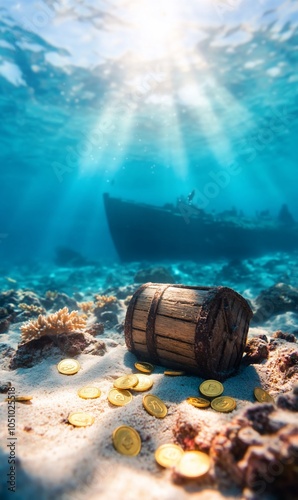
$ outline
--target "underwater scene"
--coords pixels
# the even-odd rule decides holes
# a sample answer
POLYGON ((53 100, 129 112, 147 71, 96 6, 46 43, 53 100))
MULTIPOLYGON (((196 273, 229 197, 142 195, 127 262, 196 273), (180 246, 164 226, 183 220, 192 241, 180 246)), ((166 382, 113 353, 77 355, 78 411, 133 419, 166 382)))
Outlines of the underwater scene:
POLYGON ((149 500, 279 500, 297 500, 298 454, 298 214, 297 192, 298 124, 298 6, 297 0, 187 0, 13 0, 0 2, 0 422, 0 498, 51 500, 137 500, 143 495, 149 500))

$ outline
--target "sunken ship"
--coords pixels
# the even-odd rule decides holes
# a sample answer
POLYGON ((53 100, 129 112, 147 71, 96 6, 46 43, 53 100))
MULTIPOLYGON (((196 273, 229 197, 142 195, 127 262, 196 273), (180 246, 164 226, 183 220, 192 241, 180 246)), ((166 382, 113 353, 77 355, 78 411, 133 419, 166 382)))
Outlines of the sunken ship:
POLYGON ((193 260, 199 259, 206 260, 223 257, 232 259, 250 257, 278 251, 292 251, 298 248, 298 225, 294 220, 286 205, 282 206, 276 219, 271 218, 267 211, 262 212, 253 218, 248 218, 234 209, 217 214, 209 213, 195 206, 189 199, 177 201, 176 205, 168 204, 161 207, 115 198, 104 192, 104 205, 111 236, 121 261, 148 260, 170 260, 174 259, 193 260))

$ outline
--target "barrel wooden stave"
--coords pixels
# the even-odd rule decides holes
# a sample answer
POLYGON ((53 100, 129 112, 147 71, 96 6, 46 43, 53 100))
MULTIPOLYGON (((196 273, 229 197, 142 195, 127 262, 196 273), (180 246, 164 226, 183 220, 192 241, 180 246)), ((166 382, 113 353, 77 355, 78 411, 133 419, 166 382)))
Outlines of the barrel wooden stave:
POLYGON ((215 377, 222 380, 236 371, 242 358, 248 330, 249 323, 252 313, 245 299, 232 290, 226 287, 186 287, 182 285, 169 285, 147 284, 142 286, 134 300, 134 305, 131 322, 125 321, 125 333, 128 347, 142 359, 152 360, 148 351, 147 338, 148 317, 152 303, 157 293, 159 299, 157 307, 155 305, 154 330, 154 344, 159 363, 165 366, 187 370, 202 376, 215 377))

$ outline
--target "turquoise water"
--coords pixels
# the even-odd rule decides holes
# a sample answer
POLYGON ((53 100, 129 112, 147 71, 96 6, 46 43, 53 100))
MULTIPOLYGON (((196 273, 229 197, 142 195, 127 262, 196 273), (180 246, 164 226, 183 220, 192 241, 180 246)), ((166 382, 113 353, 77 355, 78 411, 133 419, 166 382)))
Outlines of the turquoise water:
POLYGON ((1 146, 0 154, 1 186, 0 258, 7 263, 52 260, 57 246, 67 246, 89 259, 118 258, 110 236, 102 201, 104 191, 116 197, 158 205, 171 203, 195 190, 194 204, 215 213, 235 207, 250 216, 267 208, 275 218, 282 204, 286 202, 291 213, 298 220, 297 191, 297 148, 298 114, 297 110, 298 6, 296 1, 259 1, 252 5, 250 1, 231 0, 194 2, 160 1, 23 1, 1 4, 0 76, 1 146))

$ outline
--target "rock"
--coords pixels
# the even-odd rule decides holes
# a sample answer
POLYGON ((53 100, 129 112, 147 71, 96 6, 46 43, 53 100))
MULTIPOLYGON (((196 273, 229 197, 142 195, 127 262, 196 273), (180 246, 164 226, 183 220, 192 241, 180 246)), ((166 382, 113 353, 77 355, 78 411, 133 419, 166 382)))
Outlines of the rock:
POLYGON ((120 333, 124 332, 124 319, 122 322, 116 325, 115 330, 120 333))
POLYGON ((247 365, 252 364, 261 363, 263 360, 268 358, 269 354, 269 347, 267 342, 259 337, 255 337, 257 338, 252 338, 248 340, 244 351, 246 355, 243 359, 243 363, 247 365))
POLYGON ((280 395, 277 400, 277 406, 280 408, 292 411, 298 411, 298 384, 296 384, 291 392, 284 394, 280 395))
POLYGON ((9 321, 6 319, 1 319, 0 322, 0 334, 5 333, 9 330, 10 325, 10 321, 9 321))
POLYGON ((116 325, 118 324, 118 317, 116 313, 112 311, 103 311, 100 315, 100 319, 108 329, 112 328, 116 325))
POLYGON ((246 495, 250 490, 253 495, 246 498, 261 498, 264 493, 268 495, 273 494, 275 498, 295 498, 296 486, 296 472, 298 464, 298 426, 294 418, 289 418, 289 413, 282 410, 275 411, 274 405, 256 403, 243 411, 223 428, 214 438, 209 452, 215 464, 215 473, 219 482, 231 486, 231 482, 246 489, 246 495))
POLYGON ((13 348, 6 344, 0 344, 0 365, 1 369, 5 370, 9 370, 11 368, 9 368, 11 360, 15 354, 16 351, 13 348))
POLYGON ((86 331, 89 334, 93 336, 95 336, 103 334, 104 330, 104 324, 102 323, 94 323, 94 324, 87 328, 86 331))
POLYGON ((78 252, 69 248, 65 247, 59 247, 57 248, 56 249, 56 256, 54 260, 55 264, 62 267, 74 267, 78 266, 78 267, 87 265, 88 264, 85 258, 78 252))
POLYGON ((200 428, 198 425, 195 426, 188 422, 178 419, 174 428, 173 432, 176 442, 185 450, 190 450, 199 449, 195 445, 195 439, 199 432, 200 428))
POLYGON ((4 394, 7 393, 11 386, 12 385, 11 382, 0 382, 0 393, 4 394))
POLYGON ((217 276, 218 281, 224 280, 225 281, 236 281, 242 280, 244 276, 248 276, 251 274, 251 270, 249 268, 245 263, 238 259, 233 259, 227 264, 223 265, 217 276))
POLYGON ((50 295, 45 298, 41 300, 42 305, 47 309, 52 309, 53 311, 57 311, 66 307, 71 311, 75 310, 79 310, 79 307, 75 299, 71 298, 67 294, 63 293, 53 293, 52 299, 50 295))
POLYGON ((149 282, 158 283, 175 283, 175 279, 169 271, 164 267, 155 267, 147 269, 139 270, 134 277, 134 283, 145 283, 149 282))
POLYGON ((284 283, 279 283, 263 291, 257 298, 256 301, 258 308, 252 319, 252 323, 261 323, 272 317, 289 311, 294 312, 298 312, 298 289, 284 283))
POLYGON ((295 374, 298 374, 298 349, 290 349, 292 350, 287 350, 281 353, 278 359, 278 366, 280 370, 280 371, 284 373, 287 378, 291 377, 295 374))
POLYGON ((53 336, 44 336, 38 339, 32 340, 24 344, 19 344, 18 348, 8 367, 13 370, 21 367, 24 368, 29 368, 37 364, 47 357, 55 355, 73 357, 84 352, 85 353, 103 355, 106 349, 104 343, 95 339, 87 333, 76 332, 69 334, 64 334, 53 336))
POLYGON ((285 333, 280 330, 279 330, 275 332, 274 332, 272 336, 274 338, 278 338, 288 341, 286 342, 291 342, 295 343, 296 342, 296 338, 294 334, 290 333, 285 333))

